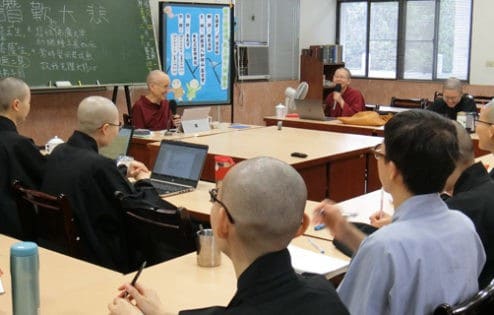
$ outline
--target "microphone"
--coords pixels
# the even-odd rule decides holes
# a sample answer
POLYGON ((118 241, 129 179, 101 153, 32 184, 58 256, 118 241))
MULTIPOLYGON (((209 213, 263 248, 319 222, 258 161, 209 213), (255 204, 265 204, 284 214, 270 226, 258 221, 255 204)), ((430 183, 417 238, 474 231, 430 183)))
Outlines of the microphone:
POLYGON ((173 99, 169 101, 169 107, 171 111, 174 116, 177 114, 177 102, 173 99))
MULTIPOLYGON (((336 84, 334 88, 333 92, 337 92, 340 93, 341 91, 341 84, 336 84)), ((335 101, 334 100, 333 109, 334 111, 336 108, 336 106, 337 102, 335 101)))
POLYGON ((168 119, 166 129, 165 135, 169 135, 173 133, 170 132, 170 124, 177 112, 177 102, 173 99, 171 100, 169 100, 169 108, 172 114, 172 115, 171 119, 168 119))

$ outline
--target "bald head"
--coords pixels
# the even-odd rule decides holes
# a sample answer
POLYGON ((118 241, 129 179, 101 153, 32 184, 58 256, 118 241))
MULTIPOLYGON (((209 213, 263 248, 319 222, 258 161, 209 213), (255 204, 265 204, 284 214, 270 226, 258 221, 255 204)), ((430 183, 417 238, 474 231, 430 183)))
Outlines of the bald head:
POLYGON ((12 103, 15 99, 19 99, 20 101, 24 101, 26 97, 30 94, 29 86, 23 81, 19 79, 11 77, 7 77, 0 79, 0 113, 7 113, 10 109, 12 103))
POLYGON ((92 134, 104 124, 109 122, 112 123, 118 120, 118 112, 117 108, 112 101, 104 97, 98 96, 91 96, 82 100, 79 105, 77 113, 78 123, 78 130, 87 134, 92 134))
POLYGON ((346 76, 347 79, 351 79, 351 71, 347 68, 345 67, 342 67, 338 68, 335 72, 335 73, 338 72, 338 73, 346 75, 346 76))
POLYGON ((167 82, 168 85, 170 80, 168 75, 164 72, 160 70, 153 70, 148 74, 146 82, 147 82, 148 87, 152 84, 162 84, 163 82, 167 82))
POLYGON ((482 117, 483 115, 483 120, 492 123, 494 123, 494 101, 492 101, 487 104, 484 107, 481 113, 482 117))
POLYGON ((268 157, 260 157, 241 162, 232 168, 227 174, 223 182, 223 187, 221 197, 234 218, 238 236, 245 246, 253 250, 262 252, 278 250, 285 248, 294 236, 301 224, 307 196, 307 191, 304 181, 297 171, 287 164, 279 160, 268 157))

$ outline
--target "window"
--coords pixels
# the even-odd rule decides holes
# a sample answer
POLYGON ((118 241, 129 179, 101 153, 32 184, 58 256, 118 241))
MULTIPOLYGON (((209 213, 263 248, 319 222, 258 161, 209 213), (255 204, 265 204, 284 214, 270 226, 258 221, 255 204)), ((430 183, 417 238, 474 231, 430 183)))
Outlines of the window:
POLYGON ((473 0, 338 0, 338 41, 343 47, 343 57, 347 67, 351 70, 353 75, 365 77, 378 78, 434 80, 447 78, 453 76, 463 80, 468 80, 470 49, 471 10, 473 0))

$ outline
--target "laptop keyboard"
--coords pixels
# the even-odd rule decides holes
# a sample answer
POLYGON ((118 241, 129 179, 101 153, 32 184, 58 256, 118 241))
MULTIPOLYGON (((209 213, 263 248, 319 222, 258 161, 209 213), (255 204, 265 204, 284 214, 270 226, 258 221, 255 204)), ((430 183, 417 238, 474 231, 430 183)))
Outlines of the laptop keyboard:
POLYGON ((153 181, 152 182, 152 183, 155 188, 160 195, 166 195, 177 194, 187 192, 193 190, 193 188, 191 187, 181 186, 163 182, 153 181))

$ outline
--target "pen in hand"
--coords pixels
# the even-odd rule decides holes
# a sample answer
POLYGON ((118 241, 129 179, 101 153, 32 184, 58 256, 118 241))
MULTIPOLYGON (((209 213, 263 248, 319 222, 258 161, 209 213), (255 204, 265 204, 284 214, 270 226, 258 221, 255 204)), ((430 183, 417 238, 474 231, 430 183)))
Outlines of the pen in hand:
MULTIPOLYGON (((142 271, 145 267, 147 263, 147 261, 143 261, 143 262, 140 267, 133 279, 132 278, 131 285, 134 287, 137 281, 137 280, 142 272, 142 271)), ((126 292, 125 291, 124 298, 127 298, 129 294, 130 293, 126 292)))
POLYGON ((380 203, 379 215, 379 219, 382 219, 384 215, 383 207, 384 193, 384 188, 381 188, 380 203))

